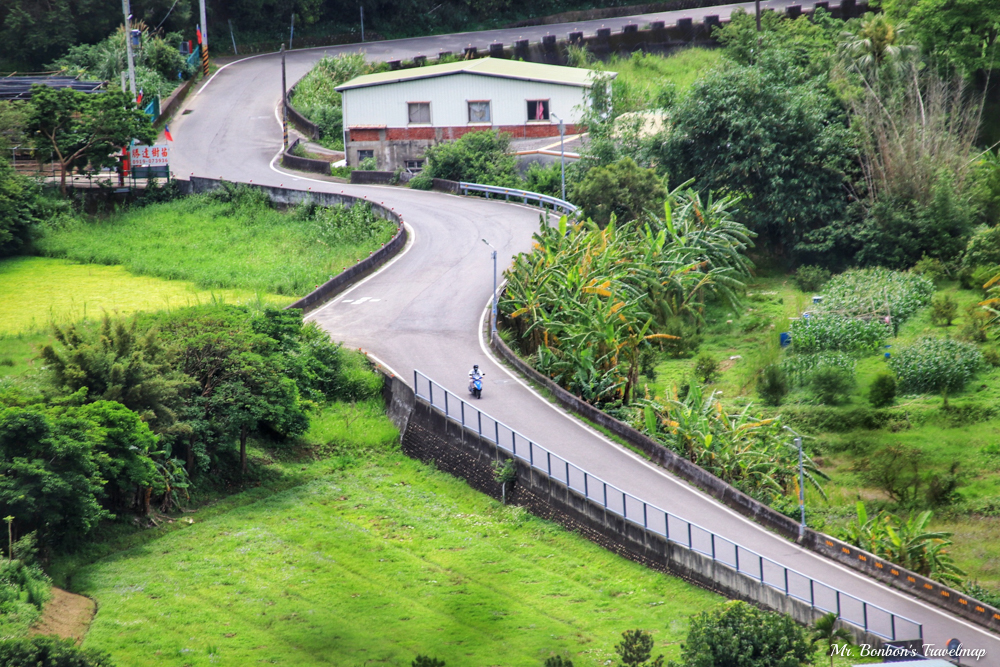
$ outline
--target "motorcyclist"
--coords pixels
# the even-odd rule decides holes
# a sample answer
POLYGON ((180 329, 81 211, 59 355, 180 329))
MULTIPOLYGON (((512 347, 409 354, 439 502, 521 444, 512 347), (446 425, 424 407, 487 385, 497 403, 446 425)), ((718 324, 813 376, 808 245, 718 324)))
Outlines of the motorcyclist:
POLYGON ((470 393, 473 389, 473 383, 477 380, 481 380, 485 374, 485 372, 479 370, 478 364, 475 364, 469 374, 470 381, 469 386, 470 393))

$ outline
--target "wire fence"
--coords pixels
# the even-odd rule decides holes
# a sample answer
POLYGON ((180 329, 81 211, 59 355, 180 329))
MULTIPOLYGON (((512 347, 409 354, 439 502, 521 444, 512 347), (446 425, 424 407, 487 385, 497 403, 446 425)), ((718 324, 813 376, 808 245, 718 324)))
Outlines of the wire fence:
POLYGON ((459 186, 461 193, 476 192, 484 193, 487 199, 491 194, 504 195, 506 201, 512 197, 519 198, 526 204, 532 201, 537 201, 539 206, 544 208, 547 204, 568 214, 574 213, 579 208, 566 201, 546 195, 520 189, 478 184, 474 183, 460 182, 459 186))
POLYGON ((835 612, 840 619, 889 641, 923 639, 922 624, 855 597, 789 568, 713 532, 644 501, 563 459, 448 391, 425 375, 414 370, 414 389, 417 396, 452 420, 471 429, 532 468, 628 521, 685 548, 692 550, 823 612, 835 612))

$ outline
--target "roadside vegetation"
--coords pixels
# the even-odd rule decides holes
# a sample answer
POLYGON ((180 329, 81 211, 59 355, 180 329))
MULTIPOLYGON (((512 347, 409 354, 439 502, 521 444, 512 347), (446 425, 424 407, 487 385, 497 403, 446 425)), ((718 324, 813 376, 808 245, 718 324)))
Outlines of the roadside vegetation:
POLYGON ((35 245, 41 254, 88 264, 122 265, 133 274, 188 281, 203 289, 239 289, 271 294, 302 296, 389 241, 396 232, 395 224, 374 215, 368 205, 326 208, 307 203, 286 212, 277 210, 263 193, 248 187, 229 186, 215 192, 111 214, 95 220, 76 216, 57 219, 46 225, 35 245))

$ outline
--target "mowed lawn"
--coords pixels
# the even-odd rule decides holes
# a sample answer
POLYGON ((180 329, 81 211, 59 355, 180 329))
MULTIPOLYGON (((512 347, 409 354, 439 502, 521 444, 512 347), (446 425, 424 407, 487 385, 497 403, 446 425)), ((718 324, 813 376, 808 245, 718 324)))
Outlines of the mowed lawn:
POLYGON ((104 312, 125 314, 141 310, 152 311, 209 303, 215 300, 233 304, 259 300, 276 305, 284 305, 292 301, 291 297, 263 294, 241 289, 199 289, 191 282, 133 275, 123 267, 75 263, 67 260, 33 257, 17 257, 0 261, 0 335, 46 330, 51 323, 66 324, 82 319, 99 319, 104 312))
POLYGON ((377 664, 407 666, 420 653, 444 659, 448 665, 540 665, 551 653, 569 654, 577 666, 607 664, 623 630, 639 627, 653 632, 659 650, 675 658, 686 634, 688 617, 722 602, 721 597, 621 558, 517 507, 505 507, 450 476, 397 453, 385 453, 344 467, 336 456, 310 465, 308 483, 213 516, 192 513, 193 524, 75 571, 71 588, 97 599, 100 608, 84 645, 107 650, 123 665, 377 664))

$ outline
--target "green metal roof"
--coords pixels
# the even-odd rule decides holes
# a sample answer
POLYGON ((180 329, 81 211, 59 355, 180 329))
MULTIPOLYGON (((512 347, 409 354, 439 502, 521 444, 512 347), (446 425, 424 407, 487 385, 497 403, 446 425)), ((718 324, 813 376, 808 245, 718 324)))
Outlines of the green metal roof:
MULTIPOLYGON (((479 59, 364 75, 351 80, 337 87, 336 91, 390 84, 398 82, 445 76, 464 73, 503 78, 545 82, 563 85, 582 87, 590 87, 593 70, 486 57, 479 59)), ((604 72, 613 78, 618 74, 614 72, 604 72)))

